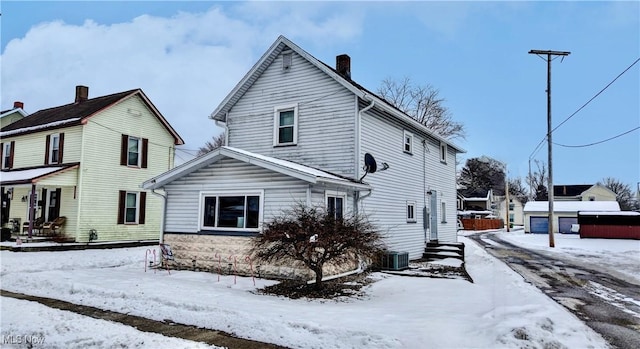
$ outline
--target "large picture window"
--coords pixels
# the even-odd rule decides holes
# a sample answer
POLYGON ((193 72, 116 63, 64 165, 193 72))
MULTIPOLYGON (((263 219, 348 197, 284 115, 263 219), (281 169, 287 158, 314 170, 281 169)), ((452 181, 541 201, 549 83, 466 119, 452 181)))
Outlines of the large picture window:
POLYGON ((202 229, 209 229, 232 230, 258 230, 261 217, 261 193, 250 193, 244 194, 206 193, 202 195, 202 229))
POLYGON ((276 107, 274 111, 274 146, 285 145, 293 145, 297 144, 298 122, 298 110, 297 105, 290 105, 288 106, 276 107))

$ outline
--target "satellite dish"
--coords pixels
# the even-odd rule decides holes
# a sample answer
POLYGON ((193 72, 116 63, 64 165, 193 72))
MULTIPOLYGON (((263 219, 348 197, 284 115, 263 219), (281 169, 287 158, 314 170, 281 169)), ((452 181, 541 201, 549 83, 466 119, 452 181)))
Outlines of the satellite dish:
POLYGON ((367 153, 366 153, 364 157, 364 161, 365 165, 364 168, 367 173, 375 173, 377 169, 377 164, 374 158, 371 154, 367 153))

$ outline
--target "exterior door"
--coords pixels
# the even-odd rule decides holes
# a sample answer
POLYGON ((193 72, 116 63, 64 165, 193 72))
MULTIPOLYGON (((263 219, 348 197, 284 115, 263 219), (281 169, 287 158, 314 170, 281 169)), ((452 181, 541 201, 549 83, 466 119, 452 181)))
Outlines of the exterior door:
POLYGON ((430 241, 438 241, 438 205, 437 192, 434 190, 432 190, 430 196, 430 241))
POLYGON ((58 189, 48 191, 48 196, 46 204, 47 210, 47 218, 46 216, 47 221, 52 221, 60 216, 60 204, 61 188, 56 188, 58 189))

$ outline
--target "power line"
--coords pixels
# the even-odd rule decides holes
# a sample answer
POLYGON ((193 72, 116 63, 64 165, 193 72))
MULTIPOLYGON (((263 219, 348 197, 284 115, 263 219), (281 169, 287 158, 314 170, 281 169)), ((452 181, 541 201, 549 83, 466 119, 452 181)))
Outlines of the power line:
POLYGON ((640 126, 639 126, 632 129, 617 135, 604 140, 587 144, 581 145, 566 145, 555 143, 552 144, 557 145, 562 147, 575 148, 587 147, 603 143, 620 137, 630 133, 636 130, 640 129, 640 126))
MULTIPOLYGON (((618 75, 602 89, 573 113, 559 124, 559 125, 552 129, 551 132, 555 131, 557 129, 565 123, 579 112, 602 93, 607 89, 619 78, 629 70, 636 64, 640 61, 640 57, 634 61, 634 62, 618 75)), ((545 135, 535 148, 531 154, 529 158, 530 160, 537 152, 546 139, 547 139, 548 135, 545 135)))

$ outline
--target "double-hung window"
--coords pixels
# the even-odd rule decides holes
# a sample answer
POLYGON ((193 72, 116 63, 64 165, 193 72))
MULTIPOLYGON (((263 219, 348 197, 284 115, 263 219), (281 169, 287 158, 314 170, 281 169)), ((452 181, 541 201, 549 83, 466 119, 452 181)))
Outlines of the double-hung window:
POLYGON ((146 192, 126 191, 119 191, 118 223, 119 224, 145 224, 146 199, 146 192))
POLYGON ((46 136, 45 150, 45 165, 52 164, 57 164, 62 163, 64 138, 64 133, 59 133, 55 134, 51 134, 46 136))
POLYGON ((446 143, 440 143, 440 160, 441 162, 446 164, 447 162, 447 147, 446 143))
POLYGON ((13 163, 14 151, 15 141, 10 141, 12 142, 8 142, 0 144, 0 154, 1 168, 4 169, 9 169, 13 167, 13 163))
POLYGON ((261 209, 262 193, 257 191, 256 193, 203 193, 201 203, 201 230, 241 231, 257 231, 260 224, 262 213, 261 209))
POLYGON ((405 153, 412 154, 413 142, 413 134, 407 131, 404 131, 404 137, 403 150, 405 153))
POLYGON ((332 191, 328 191, 325 193, 326 201, 327 213, 336 219, 341 219, 344 217, 346 201, 346 193, 342 192, 332 191))
POLYGON ((274 146, 291 145, 296 145, 298 136, 298 108, 297 103, 293 105, 282 106, 274 108, 274 146))
POLYGON ((406 219, 408 223, 414 223, 417 221, 416 216, 416 211, 415 209, 416 205, 415 201, 407 201, 406 210, 406 219))
POLYGON ((121 155, 120 164, 124 166, 142 168, 147 168, 148 139, 126 135, 123 134, 121 142, 121 155))
POLYGON ((441 202, 441 223, 447 223, 447 217, 446 206, 446 202, 442 201, 441 202))

